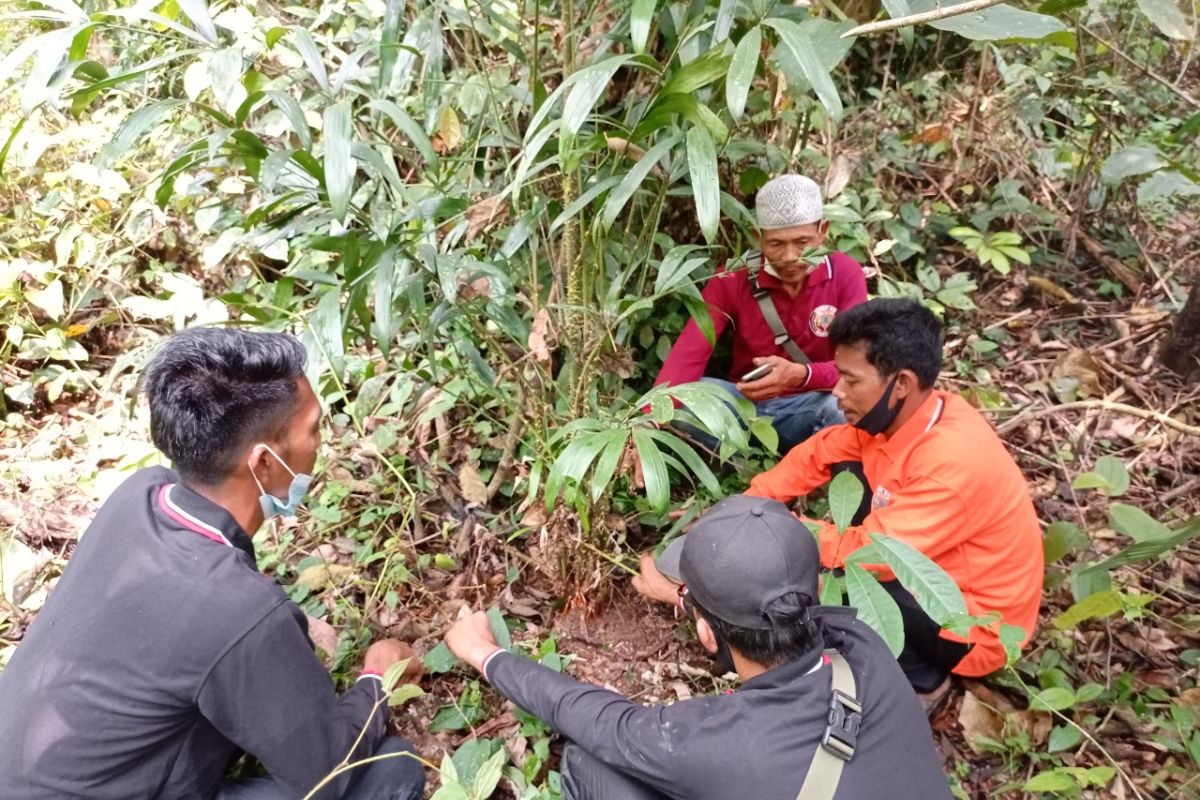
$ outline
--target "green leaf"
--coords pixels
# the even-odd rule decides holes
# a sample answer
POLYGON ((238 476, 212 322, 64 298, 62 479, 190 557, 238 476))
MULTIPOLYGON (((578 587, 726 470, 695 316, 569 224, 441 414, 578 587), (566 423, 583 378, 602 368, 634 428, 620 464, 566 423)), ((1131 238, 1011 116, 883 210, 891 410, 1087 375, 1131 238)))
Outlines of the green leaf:
POLYGON ((111 140, 102 147, 96 161, 97 167, 108 168, 129 150, 140 137, 157 124, 179 105, 180 101, 169 99, 157 101, 136 110, 124 120, 111 140))
POLYGON ((597 63, 589 65, 571 76, 574 83, 566 97, 561 123, 564 130, 571 134, 577 133, 587 119, 593 112, 595 105, 607 88, 615 72, 630 60, 630 56, 620 55, 609 57, 597 63))
POLYGON ((451 652, 445 642, 441 642, 426 653, 422 659, 422 663, 427 673, 434 674, 439 674, 447 672, 454 668, 458 661, 457 657, 451 652))
POLYGON ((302 146, 307 150, 312 148, 312 138, 311 131, 304 113, 299 104, 290 94, 276 90, 266 91, 266 96, 286 117, 292 129, 298 137, 302 146))
POLYGON ((657 4, 657 0, 634 0, 630 14, 630 30, 631 40, 634 52, 639 54, 645 52, 647 43, 657 4))
POLYGON ((1165 169, 1157 172, 1138 185, 1137 194, 1137 201, 1139 205, 1145 205, 1158 201, 1168 199, 1176 195, 1187 197, 1200 195, 1200 185, 1179 172, 1172 170, 1165 169))
POLYGON ((328 75, 323 59, 309 31, 301 26, 292 26, 296 47, 302 58, 320 87, 327 93, 330 89, 328 75))
POLYGON ((670 486, 666 463, 654 439, 646 428, 633 429, 633 440, 642 465, 647 499, 651 507, 658 513, 665 513, 670 499, 670 486))
POLYGON ((724 77, 728 70, 732 57, 724 55, 725 47, 719 46, 712 48, 683 67, 673 72, 660 90, 660 95, 668 95, 673 93, 690 94, 724 77))
POLYGON ((904 542, 881 534, 871 534, 881 559, 893 572, 902 585, 911 593, 925 612, 940 625, 956 615, 966 615, 967 609, 961 591, 944 570, 919 551, 904 542))
POLYGON ((1194 38, 1194 34, 1184 14, 1175 0, 1138 0, 1138 6, 1142 13, 1165 35, 1170 38, 1182 41, 1190 41, 1194 38))
POLYGON ((687 259, 689 254, 702 249, 701 245, 677 245, 667 253, 659 264, 654 287, 654 295, 659 296, 674 289, 688 279, 695 270, 707 263, 707 258, 699 258, 687 259))
POLYGON ((388 100, 375 100, 368 104, 370 108, 380 111, 390 118, 422 156, 428 165, 435 168, 438 163, 438 156, 428 136, 422 127, 405 111, 395 102, 388 100))
POLYGON ((1073 794, 1078 792, 1079 788, 1075 780, 1068 775, 1056 770, 1052 770, 1037 774, 1024 783, 1023 790, 1029 792, 1052 793, 1056 794, 1063 793, 1073 794))
POLYGON ((649 108, 646 114, 638 123, 630 137, 631 141, 640 141, 657 133, 660 129, 673 124, 675 115, 681 115, 696 125, 701 126, 708 130, 714 141, 723 142, 729 137, 728 128, 715 113, 693 95, 689 94, 674 93, 660 96, 649 108))
POLYGON ((1138 542, 1168 538, 1173 534, 1166 526, 1151 517, 1139 508, 1121 503, 1111 503, 1109 510, 1109 519, 1113 528, 1138 542))
POLYGON ((0 174, 2 174, 4 166, 11 148, 17 137, 20 133, 28 117, 21 117, 14 124, 10 133, 2 148, 0 148, 0 174))
POLYGON ((717 171, 717 155, 715 146, 706 130, 694 126, 689 129, 686 139, 687 158, 692 191, 694 196, 698 220, 702 233, 710 244, 715 243, 718 231, 720 210, 720 189, 717 171))
POLYGON ((1124 462, 1119 458, 1109 455, 1105 455, 1098 459, 1093 470, 1105 479, 1111 488, 1104 491, 1110 496, 1120 496, 1128 490, 1130 485, 1130 478, 1124 462))
POLYGON ((894 656, 898 656, 904 647, 904 628, 901 613, 895 601, 879 583, 876 578, 861 567, 854 564, 847 564, 844 577, 847 590, 849 605, 858 609, 858 617, 879 634, 886 643, 894 656))
POLYGON ((1071 749, 1077 746, 1082 740, 1082 732, 1076 725, 1056 725, 1050 733, 1048 744, 1048 752, 1055 753, 1071 749))
POLYGON ((389 694, 388 701, 389 707, 398 707, 411 700, 425 695, 425 693, 419 685, 413 684, 405 684, 396 688, 389 694))
POLYGON ((862 481, 855 475, 847 471, 838 473, 829 484, 828 499, 831 514, 834 522, 840 532, 844 532, 852 524, 852 520, 861 505, 865 490, 862 481))
POLYGON ((309 326, 321 351, 333 374, 340 380, 343 374, 344 358, 343 330, 340 303, 340 291, 334 287, 323 294, 309 318, 309 326))
POLYGON ((472 796, 476 798, 489 798, 496 788, 502 775, 503 768, 507 760, 507 754, 502 746, 479 770, 472 784, 472 796))
POLYGON ((215 25, 208 9, 207 3, 202 0, 175 0, 178 7, 191 21, 208 42, 216 44, 219 40, 215 25))
POLYGON ((804 75, 813 88, 818 98, 834 120, 839 120, 843 113, 843 106, 836 88, 828 72, 818 58, 807 32, 791 20, 775 18, 764 20, 763 24, 771 26, 780 35, 781 41, 790 51, 799 64, 804 75))
POLYGON ((1043 542, 1044 562, 1050 564, 1056 563, 1069 553, 1076 552, 1087 546, 1088 539, 1075 524, 1065 521, 1057 521, 1048 526, 1043 542))
POLYGON ((502 613, 498 608, 493 606, 488 608, 486 613, 488 620, 490 630, 498 645, 503 649, 507 650, 512 648, 512 642, 511 635, 502 613))
POLYGON ((344 223, 348 214, 356 169, 352 154, 351 129, 351 108, 349 99, 325 108, 323 134, 325 144, 324 167, 325 183, 333 216, 340 222, 344 223))
POLYGON ((1031 699, 1030 708, 1035 711, 1061 711, 1069 708, 1075 704, 1075 695, 1070 689, 1062 687, 1050 687, 1034 694, 1031 699))
POLYGON ((843 594, 842 581, 835 575, 831 572, 823 572, 821 576, 820 597, 820 604, 826 606, 839 606, 843 605, 843 594))
POLYGON ((1100 175, 1103 182, 1110 185, 1116 184, 1127 178, 1152 172, 1167 166, 1167 162, 1156 147, 1144 145, 1130 145, 1120 149, 1108 157, 1101 166, 1100 175))
POLYGON ((662 140, 643 155, 641 159, 626 174, 619 185, 610 194, 605 203, 601 216, 601 222, 606 231, 610 229, 618 216, 624 209, 629 200, 651 170, 679 141, 679 135, 671 135, 662 140))
POLYGON ((1180 530, 1165 538, 1147 540, 1130 546, 1110 557, 1087 567, 1080 576, 1089 576, 1089 579, 1107 578, 1105 571, 1161 556, 1178 546, 1191 541, 1200 535, 1200 517, 1191 520, 1180 530))
POLYGON ((577 483, 581 482, 584 475, 606 444, 606 440, 602 434, 591 433, 581 435, 571 441, 553 463, 546 482, 545 499, 547 508, 552 508, 565 481, 571 480, 577 483))
POLYGON ((393 71, 399 52, 399 46, 401 41, 400 29, 404 14, 405 0, 386 0, 380 40, 379 67, 377 78, 377 85, 381 92, 386 92, 390 89, 393 71))
MULTIPOLYGON (((461 784, 469 786, 474 784, 478 775, 491 758, 503 750, 503 743, 497 739, 476 737, 465 742, 453 753, 452 760, 455 772, 453 780, 461 784)), ((489 794, 475 794, 479 798, 488 798, 489 794)))
POLYGON ((604 448, 596 462, 591 477, 591 495, 593 502, 598 502, 608 488, 615 474, 616 468, 625 449, 629 434, 628 429, 616 429, 601 434, 605 440, 604 448))
POLYGON ((674 453, 699 481, 706 491, 717 497, 722 497, 724 493, 715 475, 699 456, 693 447, 680 439, 673 433, 668 430, 657 430, 651 432, 651 436, 674 453))
MULTIPOLYGON (((1038 40, 1053 36, 1060 39, 1067 32, 1067 28, 1062 22, 1052 17, 1018 9, 1006 4, 996 6, 930 23, 931 27, 955 33, 969 39, 981 41, 1038 40)), ((933 0, 883 0, 883 4, 893 18, 931 11, 939 5, 933 0)), ((959 4, 951 2, 942 2, 939 7, 946 8, 959 4)))
POLYGON ((1115 591, 1109 590, 1092 594, 1075 603, 1066 611, 1054 619, 1053 624, 1058 630, 1068 630, 1087 620, 1106 618, 1120 611, 1123 607, 1123 602, 1120 594, 1115 591))
POLYGON ((742 118, 750 87, 756 74, 761 48, 762 35, 760 26, 755 26, 744 35, 736 47, 726 78, 726 104, 731 115, 736 122, 742 118))

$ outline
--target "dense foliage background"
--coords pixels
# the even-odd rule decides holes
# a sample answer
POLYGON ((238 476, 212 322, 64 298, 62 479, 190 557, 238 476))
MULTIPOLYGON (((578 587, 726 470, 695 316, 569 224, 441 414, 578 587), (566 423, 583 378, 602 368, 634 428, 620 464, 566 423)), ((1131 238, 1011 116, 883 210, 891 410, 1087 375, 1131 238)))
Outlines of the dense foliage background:
POLYGON ((741 488, 772 456, 753 449, 738 416, 702 389, 687 399, 695 421, 723 435, 727 451, 708 461, 651 422, 681 414, 661 392, 644 396, 674 336, 692 313, 706 324, 698 290, 714 266, 747 248, 752 193, 771 175, 792 169, 824 179, 834 242, 869 268, 873 294, 921 297, 947 321, 947 385, 990 413, 1026 472, 1048 534, 1045 622, 1030 653, 989 684, 974 684, 935 724, 958 794, 1199 797, 1198 580, 1200 299, 1196 295, 1199 113, 1195 2, 1053 0, 1029 9, 1000 5, 926 25, 844 36, 859 23, 933 9, 933 0, 777 4, 771 0, 332 1, 313 8, 236 1, 117 2, 9 2, 0 34, 0 369, 4 381, 0 513, 0 664, 18 643, 97 503, 130 470, 153 459, 135 379, 156 340, 188 324, 245 324, 302 334, 331 424, 320 489, 300 524, 258 534, 260 560, 325 627, 320 645, 340 675, 372 635, 387 632, 427 641, 429 680, 403 691, 402 731, 421 730, 428 757, 451 751, 440 797, 487 797, 497 785, 519 797, 557 796, 547 731, 463 676, 434 644, 446 620, 467 603, 494 603, 496 629, 547 662, 652 698, 712 689, 668 619, 619 623, 646 613, 626 596, 632 554, 678 532, 711 499, 741 488), (645 466, 645 488, 632 485, 631 451, 645 466))

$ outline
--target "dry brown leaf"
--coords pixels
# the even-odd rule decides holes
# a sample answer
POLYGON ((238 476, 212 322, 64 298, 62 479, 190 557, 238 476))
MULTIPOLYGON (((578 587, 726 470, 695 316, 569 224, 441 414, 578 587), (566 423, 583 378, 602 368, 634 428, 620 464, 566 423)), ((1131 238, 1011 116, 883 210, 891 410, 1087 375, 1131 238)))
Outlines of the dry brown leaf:
POLYGON ((336 651, 339 637, 337 630, 327 621, 310 616, 307 616, 309 636, 315 646, 326 655, 328 661, 336 651))
POLYGON ((1053 297, 1060 299, 1069 304, 1078 304, 1080 301, 1070 292, 1049 279, 1039 276, 1029 276, 1027 280, 1030 285, 1053 297))
POLYGON ((508 208, 503 195, 497 195, 477 201, 466 210, 465 215, 468 225, 466 236, 466 241, 472 241, 482 232, 493 225, 502 223, 507 217, 508 208))
POLYGON ((463 138, 462 126, 457 114, 452 106, 445 106, 438 117, 437 134, 433 142, 434 149, 441 155, 445 155, 454 151, 462 144, 463 138))
POLYGON ((488 500, 487 488, 474 465, 468 462, 461 465, 458 471, 459 490, 461 495, 470 505, 484 505, 488 500))
POLYGON ((550 317, 549 310, 544 307, 537 312, 532 323, 528 343, 529 350, 535 360, 545 364, 551 364, 551 352, 546 341, 549 333, 550 317))
POLYGON ((1018 711, 1007 698, 981 684, 972 684, 964 694, 959 713, 959 721, 969 747, 979 755, 986 752, 979 739, 999 740, 1017 733, 1026 733, 1034 746, 1039 746, 1046 741, 1053 726, 1053 715, 1028 711, 1018 711))
POLYGON ((826 176, 825 185, 825 197, 827 202, 837 197, 847 186, 853 171, 853 164, 850 154, 842 153, 836 156, 826 176))
POLYGON ((1058 357, 1051 370, 1051 385, 1059 399, 1065 402, 1073 400, 1077 397, 1085 398, 1102 396, 1103 392, 1100 382, 1100 367, 1091 353, 1081 348, 1072 347, 1058 357))

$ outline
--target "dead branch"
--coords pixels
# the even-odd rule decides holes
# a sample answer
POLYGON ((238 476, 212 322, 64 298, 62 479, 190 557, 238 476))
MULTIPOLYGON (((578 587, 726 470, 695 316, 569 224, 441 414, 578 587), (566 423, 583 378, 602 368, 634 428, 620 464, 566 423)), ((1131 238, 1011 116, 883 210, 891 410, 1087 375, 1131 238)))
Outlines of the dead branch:
POLYGON ((1098 409, 1126 414, 1157 422, 1167 427, 1191 436, 1200 437, 1200 428, 1179 421, 1163 413, 1105 400, 1087 400, 1070 402, 1038 409, 1026 409, 1013 418, 997 427, 997 433, 1002 435, 1033 419, 1064 411, 1087 409, 1098 409))
POLYGON ((841 38, 845 38, 876 33, 911 26, 930 23, 981 10, 1000 4, 1003 0, 972 0, 960 4, 940 7, 929 11, 906 16, 859 25, 843 34, 841 38))

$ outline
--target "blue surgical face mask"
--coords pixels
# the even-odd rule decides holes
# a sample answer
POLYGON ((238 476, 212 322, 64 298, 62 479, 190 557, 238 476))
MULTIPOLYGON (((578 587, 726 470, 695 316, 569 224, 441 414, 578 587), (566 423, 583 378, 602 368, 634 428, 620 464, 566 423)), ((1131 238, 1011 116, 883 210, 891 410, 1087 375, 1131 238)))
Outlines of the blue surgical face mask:
POLYGON ((295 515, 313 480, 313 475, 302 473, 295 473, 285 461, 281 458, 266 444, 257 445, 267 450, 292 476, 292 481, 289 487, 288 496, 285 501, 267 492, 252 469, 251 473, 260 491, 259 501, 265 520, 275 516, 291 517, 295 515))

